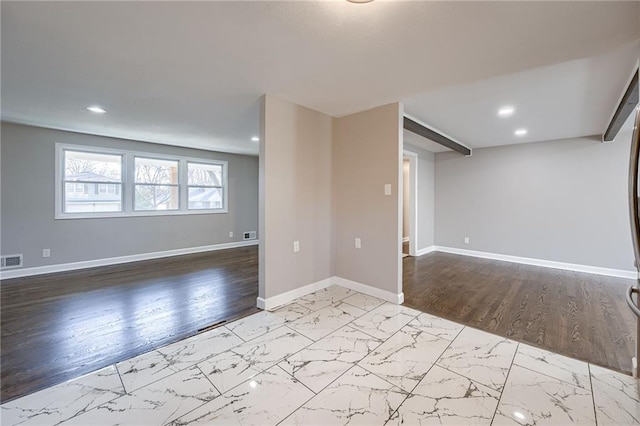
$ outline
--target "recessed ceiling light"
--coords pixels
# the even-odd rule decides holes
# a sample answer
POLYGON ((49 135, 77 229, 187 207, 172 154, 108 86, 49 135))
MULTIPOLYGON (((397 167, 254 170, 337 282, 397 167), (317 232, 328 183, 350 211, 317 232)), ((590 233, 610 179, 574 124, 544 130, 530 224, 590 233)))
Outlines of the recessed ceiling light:
POLYGON ((94 105, 86 107, 87 110, 91 112, 102 114, 106 113, 107 111, 106 109, 100 106, 96 105, 94 105))
POLYGON ((501 117, 506 117, 510 116, 514 113, 515 109, 513 107, 509 106, 503 106, 505 107, 501 107, 498 111, 498 115, 501 117))
POLYGON ((254 142, 259 142, 260 139, 258 138, 260 137, 254 136, 250 139, 254 142))
POLYGON ((374 0, 347 0, 348 2, 355 3, 367 3, 372 1, 374 0))
POLYGON ((516 136, 523 136, 527 134, 528 133, 527 129, 521 128, 523 129, 518 129, 514 132, 516 136))

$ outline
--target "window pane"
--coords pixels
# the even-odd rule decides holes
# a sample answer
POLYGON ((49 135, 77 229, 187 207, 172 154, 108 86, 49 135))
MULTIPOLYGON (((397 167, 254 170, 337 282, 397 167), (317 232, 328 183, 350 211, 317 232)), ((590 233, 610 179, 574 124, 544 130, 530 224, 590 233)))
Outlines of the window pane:
POLYGON ((153 159, 149 158, 135 157, 135 169, 136 183, 161 184, 178 184, 178 161, 153 159))
POLYGON ((178 209, 178 187, 157 185, 136 185, 135 190, 135 210, 174 210, 178 209))
POLYGON ((222 188, 189 188, 188 193, 188 209, 219 209, 223 208, 223 193, 222 188))
POLYGON ((194 163, 188 162, 188 185, 215 186, 222 186, 222 165, 218 165, 194 163))
POLYGON ((120 194, 120 184, 112 184, 108 185, 116 188, 117 193, 108 193, 100 192, 98 188, 100 184, 89 183, 83 184, 65 183, 64 206, 65 213, 113 212, 117 212, 122 211, 122 202, 120 194))
POLYGON ((121 182, 122 170, 122 157, 118 155, 102 154, 96 153, 64 150, 65 170, 64 180, 68 181, 90 181, 113 182, 121 182))

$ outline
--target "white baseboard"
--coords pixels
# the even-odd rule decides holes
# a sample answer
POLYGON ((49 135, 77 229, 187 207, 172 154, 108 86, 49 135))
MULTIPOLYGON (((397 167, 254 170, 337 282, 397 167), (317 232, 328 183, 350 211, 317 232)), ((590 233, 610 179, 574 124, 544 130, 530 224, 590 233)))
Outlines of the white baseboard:
POLYGON ((420 256, 436 251, 436 246, 433 245, 422 249, 420 249, 416 250, 416 256, 420 256))
POLYGON ((265 299, 266 298, 257 297, 257 307, 268 311, 291 302, 296 299, 330 286, 334 284, 333 277, 313 283, 312 283, 296 289, 265 299))
POLYGON ((7 279, 75 270, 102 266, 106 266, 174 256, 227 249, 234 248, 258 245, 259 240, 249 240, 229 243, 169 250, 163 251, 124 256, 69 263, 3 271, 0 272, 0 279, 7 279))
POLYGON ((384 300, 396 304, 402 304, 404 301, 404 295, 402 292, 398 294, 384 290, 379 289, 371 286, 339 277, 333 277, 333 283, 340 286, 384 300))
POLYGON ((584 265, 538 259, 514 256, 485 252, 476 251, 456 248, 439 246, 435 246, 434 249, 436 251, 468 256, 497 260, 530 265, 588 273, 622 278, 635 279, 637 275, 636 271, 622 270, 584 265))
POLYGON ((397 294, 339 277, 334 277, 330 278, 313 283, 304 286, 266 299, 259 297, 257 299, 257 307, 269 311, 284 305, 308 294, 315 292, 333 285, 337 285, 375 297, 396 304, 402 304, 404 301, 404 293, 397 294))

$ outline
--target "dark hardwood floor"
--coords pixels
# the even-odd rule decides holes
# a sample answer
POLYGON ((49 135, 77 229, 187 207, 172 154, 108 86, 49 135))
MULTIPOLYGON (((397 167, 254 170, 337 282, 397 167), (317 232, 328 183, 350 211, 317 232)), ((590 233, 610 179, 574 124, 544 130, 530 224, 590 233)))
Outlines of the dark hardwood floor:
MULTIPOLYGON (((195 334, 198 330, 223 320, 230 320, 259 311, 255 307, 258 288, 258 247, 234 249, 3 281, 1 288, 1 397, 4 402, 79 376, 195 334)), ((634 319, 624 301, 624 290, 632 281, 595 275, 434 252, 420 257, 408 257, 403 260, 405 305, 476 328, 626 373, 630 373, 635 329, 634 319)))
POLYGON ((230 320, 257 312, 256 303, 258 292, 258 247, 247 247, 53 274, 5 280, 1 284, 1 398, 4 402, 79 376, 195 334, 200 329, 224 320, 230 320))
POLYGON ((624 299, 625 288, 633 284, 632 280, 469 257, 437 252, 418 257, 408 257, 403 260, 403 288, 406 305, 434 315, 505 337, 608 368, 630 374, 635 334, 635 320, 624 299))

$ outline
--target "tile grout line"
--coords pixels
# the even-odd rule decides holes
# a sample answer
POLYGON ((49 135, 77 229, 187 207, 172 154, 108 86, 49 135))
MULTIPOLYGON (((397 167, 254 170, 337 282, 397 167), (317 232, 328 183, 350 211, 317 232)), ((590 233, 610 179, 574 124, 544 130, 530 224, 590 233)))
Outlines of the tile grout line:
POLYGON ((222 395, 222 392, 221 392, 204 372, 200 367, 198 364, 194 364, 194 367, 198 369, 200 372, 202 374, 218 393, 220 395, 217 395, 214 399, 222 395))
POLYGON ((558 378, 545 373, 541 372, 529 367, 524 366, 520 364, 514 362, 513 364, 520 368, 524 369, 529 371, 549 378, 558 381, 562 384, 568 385, 578 389, 583 389, 581 390, 589 391, 590 389, 585 388, 558 378))
POLYGON ((227 327, 226 326, 222 326, 225 328, 231 333, 235 336, 239 338, 244 343, 248 342, 240 336, 231 329, 227 327))
MULTIPOLYGON (((350 367, 321 389, 316 394, 315 391, 313 397, 306 401, 292 412, 280 422, 277 424, 281 423, 288 418, 314 398, 334 383, 338 381, 339 379, 356 366, 375 376, 394 387, 399 388, 402 392, 406 392, 399 387, 393 384, 374 373, 357 364, 368 356, 387 341, 394 335, 400 331, 404 326, 400 329, 395 332, 390 336, 383 340, 377 337, 371 335, 357 328, 349 326, 352 322, 371 312, 372 311, 381 306, 385 303, 375 307, 368 311, 364 309, 360 308, 360 309, 365 310, 365 313, 346 324, 338 328, 327 335, 311 344, 314 344, 328 337, 332 334, 341 329, 348 326, 352 329, 356 331, 360 332, 370 337, 375 340, 380 342, 377 346, 370 351, 362 358, 358 361, 354 362, 350 367)), ((307 349, 310 345, 297 352, 286 357, 279 361, 275 364, 279 367, 279 363, 300 352, 307 349)), ((301 381, 294 376, 285 371, 285 373, 292 377, 297 381, 304 385, 301 381)), ((399 406, 403 404, 409 394, 407 391, 407 396, 399 406)), ((329 306, 333 306, 342 301, 339 301, 329 306)), ((417 317, 419 314, 412 318, 409 322, 417 317)), ((328 306, 325 307, 321 309, 328 307, 328 306)), ((292 330, 295 332, 295 330, 291 329, 292 330)), ((282 367, 280 367, 283 371, 282 367)))
POLYGON ((591 370, 591 364, 587 363, 589 375, 589 380, 592 399, 593 408, 594 412, 594 417, 595 425, 597 426, 598 424, 598 419, 596 407, 595 402, 595 397, 593 387, 593 380, 591 370))
MULTIPOLYGON (((166 376, 157 379, 144 385, 127 392, 122 377, 116 363, 115 365, 126 393, 130 394, 135 391, 145 388, 150 385, 179 373, 195 366, 199 368, 198 364, 199 364, 209 359, 226 352, 247 342, 243 341, 243 343, 233 346, 227 350, 219 353, 215 353, 210 355, 196 363, 190 364, 173 372, 166 376)), ((168 347, 201 335, 203 334, 197 334, 181 340, 180 340, 150 351, 138 356, 121 361, 121 363, 146 355, 150 354, 153 352, 160 355, 165 361, 169 355, 160 351, 160 349, 168 347)), ((167 368, 172 364, 168 364, 165 368, 167 368)), ((220 327, 215 329, 220 330, 220 327)), ((238 338, 243 339, 238 336, 238 338)))
MULTIPOLYGON (((444 351, 435 363, 439 367, 449 372, 457 375, 473 382, 481 385, 493 391, 502 393, 502 391, 497 390, 491 385, 486 384, 477 379, 473 379, 462 374, 456 371, 452 370, 445 366, 438 363, 444 353, 444 351)), ((491 334, 492 333, 486 333, 493 335, 491 336, 499 337, 503 340, 508 340, 511 342, 516 343, 516 352, 513 357, 510 366, 512 365, 520 343, 514 340, 491 334)), ((458 334, 454 340, 458 337, 467 326, 463 326, 463 327, 458 334)), ((474 330, 480 331, 484 332, 484 331, 469 327, 469 329, 474 330)), ((506 378, 505 381, 506 384, 506 378)))
MULTIPOLYGON (((270 332, 285 327, 294 333, 296 333, 306 338, 311 341, 311 343, 297 351, 286 356, 278 360, 271 365, 270 366, 244 381, 222 393, 218 396, 221 396, 245 383, 252 378, 257 376, 261 374, 274 367, 277 367, 281 370, 286 374, 291 377, 313 393, 313 396, 306 401, 298 407, 282 420, 278 424, 285 420, 301 408, 308 402, 317 396, 317 395, 328 387, 353 368, 358 363, 352 363, 351 367, 350 367, 336 378, 324 387, 317 393, 316 393, 305 385, 305 384, 294 376, 290 374, 278 365, 282 362, 304 350, 305 350, 314 344, 324 339, 339 330, 345 327, 352 322, 370 312, 364 309, 360 308, 365 311, 365 313, 346 324, 339 327, 316 341, 295 330, 288 326, 289 321, 285 323, 273 330, 268 331, 270 332)), ((327 307, 333 306, 339 303, 343 303, 341 298, 339 300, 327 306, 323 307, 299 318, 291 322, 297 321, 305 317, 321 310, 327 307)), ((364 334, 380 342, 380 343, 376 348, 383 344, 384 341, 361 331, 352 327, 349 327, 364 334)), ((256 337, 256 338, 264 335, 269 333, 268 332, 256 337)), ((234 353, 242 358, 243 356, 234 352, 234 353)), ((234 348, 231 348, 227 351, 230 351, 234 348)), ((245 342, 246 344, 252 340, 245 342)), ((376 309, 375 307, 370 310, 376 309)), ((300 305, 298 305, 304 307, 306 306, 300 305)), ((352 296, 349 295, 345 297, 352 296)), ((374 348, 372 351, 376 349, 374 348)))
POLYGON ((297 379, 292 375, 282 368, 279 364, 282 360, 274 366, 278 368, 282 371, 288 376, 309 390, 312 394, 312 396, 297 407, 281 420, 275 424, 276 426, 280 424, 309 402, 317 396, 317 393, 316 393, 301 381, 297 379))
MULTIPOLYGON (((461 329, 442 352, 431 365, 416 383, 410 391, 406 391, 399 386, 394 384, 363 366, 358 364, 368 357, 371 353, 368 354, 355 364, 359 367, 372 374, 384 381, 406 393, 406 396, 385 422, 385 424, 389 422, 394 415, 409 397, 412 393, 436 364, 436 362, 449 347, 462 330, 461 329)), ((402 331, 406 327, 408 327, 419 332, 428 334, 442 340, 447 340, 424 331, 417 329, 414 327, 409 325, 409 323, 416 319, 421 314, 419 314, 383 341, 373 350, 377 349, 388 341, 394 336, 402 331)))
POLYGON ((204 377, 210 382, 213 387, 219 394, 215 396, 212 400, 205 402, 175 418, 170 422, 162 424, 172 425, 176 423, 175 422, 191 413, 192 412, 199 409, 208 404, 212 402, 218 398, 222 396, 222 394, 211 381, 208 377, 200 368, 197 364, 194 364, 193 367, 197 368, 204 377))
MULTIPOLYGON (((437 362, 453 343, 456 338, 457 338, 464 328, 464 325, 456 335, 449 343, 447 346, 431 365, 427 371, 416 384, 403 400, 389 417, 385 423, 385 426, 389 422, 411 395, 416 395, 413 393, 415 390, 429 373, 433 368, 433 367, 437 365, 437 362)), ((439 366, 437 367, 444 368, 439 366)))
POLYGON ((500 396, 493 415, 491 422, 492 425, 495 421, 495 417, 497 413, 500 406, 501 400, 507 385, 508 380, 511 372, 512 366, 513 368, 515 358, 518 352, 520 344, 519 342, 515 342, 517 343, 516 349, 513 356, 512 361, 509 367, 509 370, 506 377, 505 376, 505 381, 500 392, 500 396))
MULTIPOLYGON (((278 365, 281 362, 291 356, 307 348, 316 342, 290 328, 286 325, 283 325, 271 331, 279 330, 286 327, 292 332, 300 335, 308 340, 311 340, 311 343, 297 351, 279 359, 272 364, 265 368, 260 370, 255 374, 223 392, 218 396, 221 396, 233 390, 255 377, 278 365)), ((239 357, 245 362, 244 356, 232 350, 236 348, 241 345, 237 345, 236 347, 228 349, 228 350, 221 353, 222 354, 228 352, 232 352, 239 357)), ((207 374, 203 372, 207 378, 209 378, 207 374)), ((244 342, 249 343, 250 342, 244 342)), ((264 333, 267 334, 269 333, 264 333)), ((263 336, 265 335, 260 335, 263 336)))
POLYGON ((128 393, 123 381, 121 374, 117 365, 117 363, 115 364, 113 364, 115 368, 119 378, 120 382, 122 385, 123 389, 126 395, 128 393))

